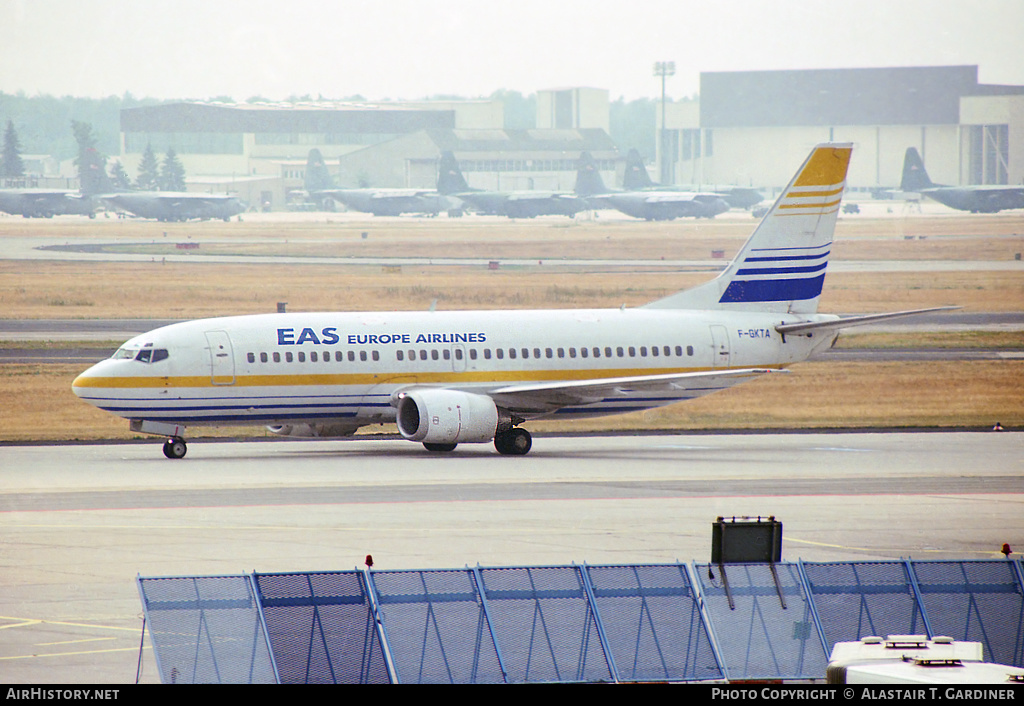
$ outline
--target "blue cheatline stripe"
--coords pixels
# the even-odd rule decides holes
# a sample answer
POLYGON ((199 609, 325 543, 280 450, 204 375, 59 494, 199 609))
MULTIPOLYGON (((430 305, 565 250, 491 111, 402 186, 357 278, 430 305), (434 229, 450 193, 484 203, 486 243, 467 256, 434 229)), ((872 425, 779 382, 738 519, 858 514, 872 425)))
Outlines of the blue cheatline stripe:
POLYGON ((720 303, 767 302, 774 301, 808 300, 820 296, 823 286, 825 275, 823 274, 818 277, 803 279, 741 280, 732 280, 720 299, 720 303))
POLYGON ((739 269, 736 276, 745 275, 803 274, 817 272, 825 270, 827 263, 822 263, 814 266, 798 267, 754 268, 744 269, 739 269))
POLYGON ((760 257, 748 257, 744 259, 744 263, 757 262, 779 262, 794 261, 813 260, 823 258, 830 255, 830 250, 823 253, 797 256, 782 256, 760 257))

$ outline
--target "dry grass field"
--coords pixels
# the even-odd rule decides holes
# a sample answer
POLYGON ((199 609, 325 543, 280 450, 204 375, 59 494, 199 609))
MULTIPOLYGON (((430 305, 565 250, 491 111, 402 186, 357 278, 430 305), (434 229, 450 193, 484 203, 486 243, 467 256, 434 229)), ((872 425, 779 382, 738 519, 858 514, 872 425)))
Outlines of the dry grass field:
MULTIPOLYGON (((0 237, 61 239, 70 245, 103 245, 103 250, 150 254, 150 261, 137 263, 0 260, 0 317, 33 319, 94 318, 193 318, 274 311, 278 302, 288 302, 288 310, 425 310, 435 301, 440 309, 495 308, 615 307, 638 305, 713 277, 714 267, 680 273, 658 265, 641 271, 564 265, 563 258, 711 261, 713 250, 731 258, 757 223, 752 219, 661 223, 548 220, 518 222, 496 219, 390 219, 336 222, 320 220, 179 224, 107 219, 0 220, 0 237), (211 264, 202 258, 214 254, 326 257, 453 257, 530 259, 530 266, 360 266, 353 264, 211 264), (163 257, 189 252, 190 262, 166 263, 163 257), (183 252, 178 242, 199 246, 183 252)), ((661 410, 578 423, 533 423, 536 432, 563 430, 938 427, 1024 427, 1024 360, 962 363, 800 364, 788 375, 771 376, 720 394, 661 410)), ((1024 250, 1024 216, 845 218, 840 221, 834 253, 835 260, 945 260, 1011 262, 1024 250)), ((943 272, 831 273, 826 281, 821 310, 847 313, 951 305, 978 312, 1024 311, 1024 268, 943 272)), ((76 401, 69 388, 79 367, 0 365, 0 440, 36 440, 130 438, 126 423, 76 401)), ((957 333, 958 345, 1022 349, 1021 334, 979 335, 957 333)), ((850 335, 842 345, 901 346, 907 343, 889 335, 883 339, 850 335)), ((914 344, 951 348, 952 334, 939 332, 914 344)), ((210 431, 219 435, 265 434, 251 428, 210 431)))

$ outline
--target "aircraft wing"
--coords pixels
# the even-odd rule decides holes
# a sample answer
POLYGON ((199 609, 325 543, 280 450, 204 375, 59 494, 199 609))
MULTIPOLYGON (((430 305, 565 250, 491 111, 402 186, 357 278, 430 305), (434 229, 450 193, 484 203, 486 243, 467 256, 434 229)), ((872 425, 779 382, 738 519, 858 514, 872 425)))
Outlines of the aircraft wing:
POLYGON ((692 202, 696 200, 697 194, 688 192, 658 192, 649 194, 645 199, 646 203, 677 203, 692 202))
POLYGON ((783 373, 788 371, 768 368, 749 368, 743 369, 611 378, 592 380, 513 385, 491 390, 488 394, 499 405, 513 412, 528 413, 548 413, 563 407, 592 404, 620 396, 626 397, 633 393, 665 392, 682 399, 687 391, 694 397, 729 387, 740 382, 768 373, 783 373))

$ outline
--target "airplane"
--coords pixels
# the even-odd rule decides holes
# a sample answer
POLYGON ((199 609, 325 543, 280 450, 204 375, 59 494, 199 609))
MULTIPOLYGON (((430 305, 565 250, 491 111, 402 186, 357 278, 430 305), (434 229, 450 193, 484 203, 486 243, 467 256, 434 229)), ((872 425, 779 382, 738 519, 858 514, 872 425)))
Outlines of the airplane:
POLYGON ((651 409, 712 393, 767 374, 774 374, 834 344, 841 328, 939 309, 845 317, 817 313, 852 148, 848 142, 816 146, 734 259, 716 279, 635 308, 547 310, 295 313, 260 314, 197 320, 169 325, 128 340, 109 359, 99 362, 75 378, 71 388, 84 402, 128 420, 133 431, 164 436, 164 456, 178 460, 186 455, 185 431, 189 426, 259 424, 280 435, 321 438, 351 436, 360 426, 395 422, 401 436, 435 453, 452 452, 460 443, 491 443, 502 455, 525 455, 532 447, 532 435, 520 425, 540 417, 585 418, 651 409))
MULTIPOLYGON (((633 191, 690 191, 699 192, 702 190, 685 187, 666 186, 654 183, 647 171, 642 158, 637 150, 633 148, 627 153, 625 170, 623 182, 623 189, 633 191)), ((762 201, 764 197, 758 189, 743 187, 725 187, 708 190, 724 199, 730 208, 749 209, 762 201)))
POLYGON ((51 218, 57 215, 86 215, 93 219, 99 206, 95 197, 110 181, 99 167, 98 158, 91 161, 92 167, 80 175, 81 186, 80 190, 29 188, 12 188, 0 189, 0 211, 13 215, 21 215, 26 218, 51 218))
POLYGON ((1002 210, 1024 208, 1024 186, 983 185, 963 186, 950 186, 935 184, 930 180, 917 149, 912 146, 906 149, 901 185, 901 191, 919 193, 951 208, 974 213, 995 213, 1002 210))
POLYGON ((506 216, 510 218, 531 218, 542 215, 563 215, 571 217, 591 207, 585 200, 573 193, 528 190, 522 191, 493 191, 469 188, 456 159, 451 151, 442 152, 439 168, 438 192, 455 197, 468 206, 470 210, 481 214, 506 216))
POLYGON ((181 222, 193 219, 221 219, 227 222, 231 217, 246 211, 246 205, 235 196, 220 194, 209 194, 163 191, 134 191, 100 194, 101 200, 111 206, 131 213, 142 218, 153 218, 160 221, 181 222))
POLYGON ((577 182, 577 193, 587 198, 593 208, 610 207, 632 217, 648 220, 671 220, 682 217, 711 218, 730 209, 722 197, 715 193, 662 190, 651 191, 639 190, 611 191, 606 188, 589 153, 582 153, 581 158, 581 170, 577 182))
POLYGON ((458 200, 429 189, 393 188, 339 188, 335 186, 320 151, 314 148, 308 153, 305 181, 305 188, 310 198, 324 207, 328 200, 340 202, 348 209, 380 216, 397 216, 407 213, 437 216, 441 211, 452 212, 459 208, 458 200))
POLYGON ((9 188, 0 190, 0 211, 13 215, 21 215, 26 218, 50 218, 56 215, 87 215, 94 218, 97 206, 94 199, 77 191, 54 189, 28 188, 9 188))

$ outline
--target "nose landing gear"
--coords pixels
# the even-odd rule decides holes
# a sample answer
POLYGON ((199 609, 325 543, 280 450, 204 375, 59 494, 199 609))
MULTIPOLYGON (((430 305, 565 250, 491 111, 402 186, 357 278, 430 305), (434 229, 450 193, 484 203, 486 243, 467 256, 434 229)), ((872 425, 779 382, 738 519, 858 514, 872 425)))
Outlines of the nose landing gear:
POLYGON ((166 457, 170 459, 181 459, 187 454, 187 446, 185 440, 179 437, 171 437, 166 440, 163 446, 163 452, 166 457))

